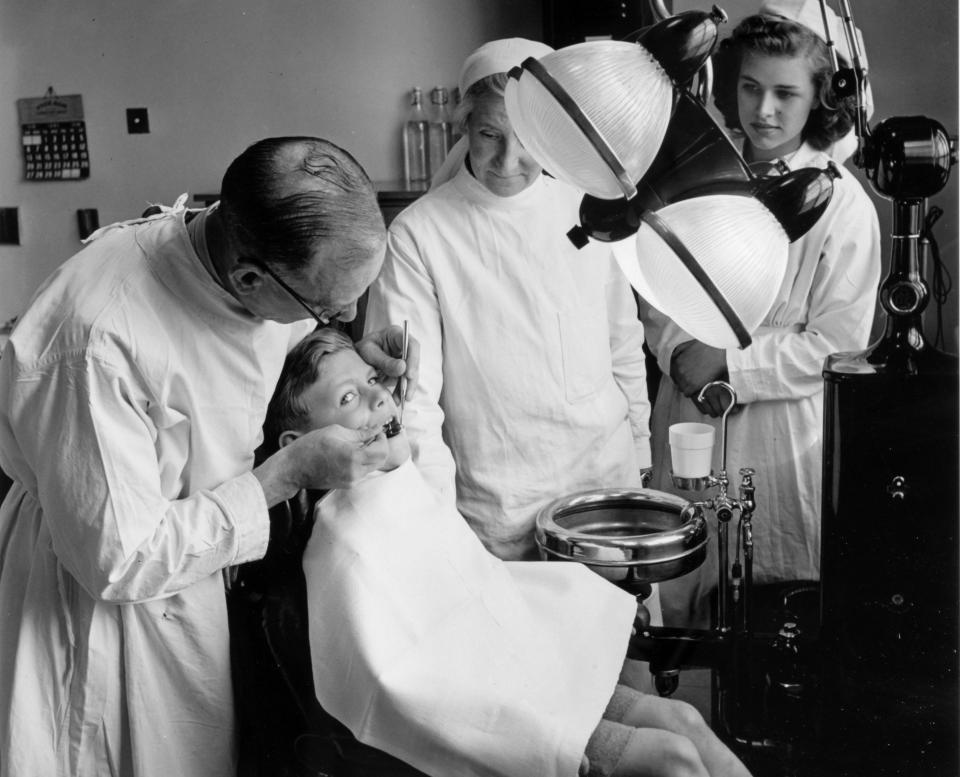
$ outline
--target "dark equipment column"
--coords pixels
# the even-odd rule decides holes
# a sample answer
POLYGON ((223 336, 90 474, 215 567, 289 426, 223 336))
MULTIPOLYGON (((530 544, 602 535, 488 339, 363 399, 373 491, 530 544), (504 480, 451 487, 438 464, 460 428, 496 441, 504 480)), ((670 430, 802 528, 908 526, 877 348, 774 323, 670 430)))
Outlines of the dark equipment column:
POLYGON ((880 301, 887 317, 884 336, 864 352, 832 355, 825 364, 824 446, 821 565, 820 700, 825 753, 838 767, 837 775, 926 775, 936 777, 958 774, 958 572, 958 357, 935 350, 923 336, 921 315, 929 293, 919 270, 926 197, 942 189, 954 160, 950 141, 940 124, 924 117, 900 117, 881 123, 873 133, 866 166, 875 190, 893 200, 894 227, 890 273, 880 287, 880 301))

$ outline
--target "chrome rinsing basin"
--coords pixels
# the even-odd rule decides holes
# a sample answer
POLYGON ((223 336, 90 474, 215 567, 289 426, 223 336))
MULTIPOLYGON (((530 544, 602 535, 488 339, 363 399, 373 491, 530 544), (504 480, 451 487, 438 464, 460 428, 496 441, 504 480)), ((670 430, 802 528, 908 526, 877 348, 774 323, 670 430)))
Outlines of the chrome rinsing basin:
POLYGON ((540 511, 536 520, 535 537, 542 558, 548 560, 565 560, 583 563, 611 581, 630 583, 652 583, 681 576, 697 568, 705 560, 708 538, 707 526, 702 508, 674 495, 650 489, 603 489, 580 492, 553 500, 540 511))

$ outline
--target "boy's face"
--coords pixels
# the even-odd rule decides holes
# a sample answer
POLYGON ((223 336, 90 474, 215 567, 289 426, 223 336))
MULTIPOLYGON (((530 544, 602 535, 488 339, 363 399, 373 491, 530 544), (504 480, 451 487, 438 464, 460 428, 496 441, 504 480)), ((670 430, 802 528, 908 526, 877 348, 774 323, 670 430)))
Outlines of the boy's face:
POLYGON ((372 436, 381 431, 383 426, 395 415, 396 406, 390 394, 379 381, 376 370, 368 364, 354 351, 346 349, 324 357, 317 380, 302 394, 302 401, 310 410, 308 431, 336 424, 352 429, 369 430, 372 436))

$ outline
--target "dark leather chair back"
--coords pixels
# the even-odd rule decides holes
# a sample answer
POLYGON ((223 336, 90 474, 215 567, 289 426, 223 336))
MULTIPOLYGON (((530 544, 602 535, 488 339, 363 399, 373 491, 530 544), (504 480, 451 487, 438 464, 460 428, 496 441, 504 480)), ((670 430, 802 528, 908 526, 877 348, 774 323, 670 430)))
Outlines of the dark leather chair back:
POLYGON ((271 540, 265 559, 242 566, 230 591, 231 634, 241 747, 241 777, 426 777, 400 760, 357 741, 349 730, 324 711, 315 697, 308 630, 305 581, 301 564, 303 552, 311 532, 313 507, 319 494, 302 493, 296 498, 271 510, 271 540))

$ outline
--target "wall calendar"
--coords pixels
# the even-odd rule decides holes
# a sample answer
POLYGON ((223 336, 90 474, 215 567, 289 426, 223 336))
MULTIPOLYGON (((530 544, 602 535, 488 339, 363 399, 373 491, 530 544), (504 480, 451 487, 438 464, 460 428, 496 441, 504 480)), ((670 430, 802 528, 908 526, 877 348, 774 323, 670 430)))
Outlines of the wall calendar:
POLYGON ((29 181, 41 181, 83 179, 89 178, 90 165, 81 95, 57 95, 50 86, 43 97, 18 99, 17 106, 21 133, 24 161, 24 178, 29 181))

